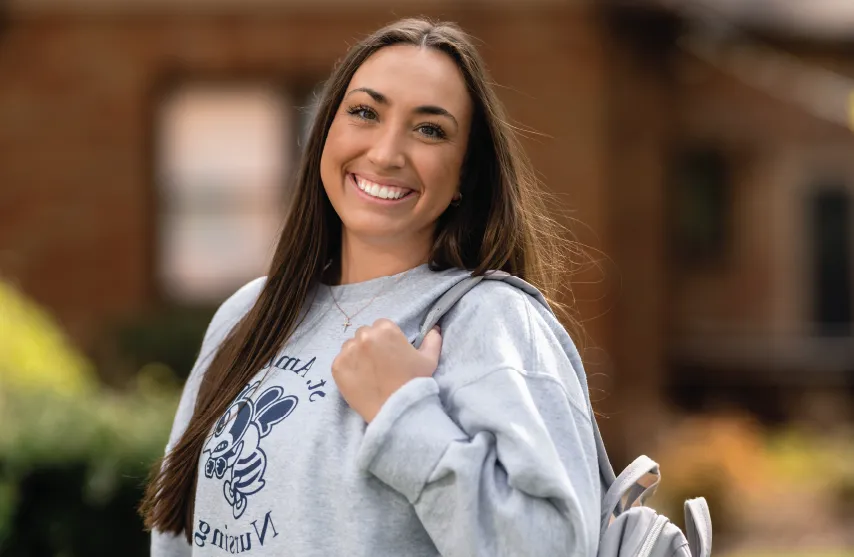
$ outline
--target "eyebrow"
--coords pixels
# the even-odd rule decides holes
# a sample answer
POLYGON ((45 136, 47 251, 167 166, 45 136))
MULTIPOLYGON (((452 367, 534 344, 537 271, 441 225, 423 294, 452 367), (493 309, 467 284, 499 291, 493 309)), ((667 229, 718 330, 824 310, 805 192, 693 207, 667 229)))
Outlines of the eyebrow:
MULTIPOLYGON (((455 125, 459 126, 456 118, 448 111, 440 106, 430 105, 423 105, 415 108, 413 112, 417 114, 423 114, 439 116, 444 116, 452 120, 455 125)), ((377 91, 367 87, 359 87, 348 92, 345 98, 357 92, 363 92, 369 95, 373 100, 379 104, 387 105, 391 104, 386 96, 377 91)))

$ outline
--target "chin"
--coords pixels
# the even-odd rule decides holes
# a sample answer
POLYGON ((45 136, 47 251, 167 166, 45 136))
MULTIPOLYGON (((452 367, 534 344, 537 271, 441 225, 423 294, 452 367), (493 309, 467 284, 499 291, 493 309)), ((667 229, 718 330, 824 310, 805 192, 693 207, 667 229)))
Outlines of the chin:
POLYGON ((392 221, 375 216, 363 216, 359 218, 341 219, 346 232, 360 238, 383 239, 393 240, 408 236, 408 227, 399 222, 392 221))
POLYGON ((378 244, 397 244, 409 236, 406 232, 398 229, 378 227, 374 227, 356 228, 348 228, 347 232, 358 238, 363 239, 378 244))

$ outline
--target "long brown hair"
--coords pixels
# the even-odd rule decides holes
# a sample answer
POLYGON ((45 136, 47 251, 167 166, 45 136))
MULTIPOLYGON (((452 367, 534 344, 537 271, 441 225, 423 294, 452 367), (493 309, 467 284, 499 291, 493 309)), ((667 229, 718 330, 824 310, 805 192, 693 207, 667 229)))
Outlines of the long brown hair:
POLYGON ((201 451, 213 426, 243 387, 286 342, 298 325, 298 315, 312 286, 322 279, 327 262, 339 263, 342 224, 325 194, 320 175, 320 160, 330 126, 356 69, 371 55, 387 45, 410 45, 436 49, 449 55, 461 69, 474 105, 472 127, 460 183, 463 203, 449 209, 438 219, 430 263, 434 269, 457 267, 479 273, 498 268, 533 283, 559 309, 561 278, 565 278, 563 231, 547 214, 539 184, 497 97, 482 60, 468 36, 454 23, 434 23, 421 19, 403 19, 377 31, 351 49, 333 71, 322 92, 296 180, 294 198, 265 283, 255 304, 222 342, 202 379, 193 416, 176 445, 154 468, 140 509, 147 528, 188 536, 192 531, 195 492, 201 451))

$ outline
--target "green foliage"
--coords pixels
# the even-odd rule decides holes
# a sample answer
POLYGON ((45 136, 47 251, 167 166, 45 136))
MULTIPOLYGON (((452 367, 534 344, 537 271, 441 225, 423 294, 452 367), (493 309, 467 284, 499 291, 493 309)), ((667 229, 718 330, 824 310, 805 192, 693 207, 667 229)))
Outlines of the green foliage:
POLYGON ((110 328, 113 342, 123 361, 133 370, 137 370, 154 361, 171 368, 182 380, 188 375, 195 361, 205 331, 215 311, 211 308, 169 308, 144 316, 137 316, 116 323, 110 328))
POLYGON ((135 512, 150 465, 163 453, 179 395, 179 383, 168 367, 160 364, 145 365, 129 392, 119 393, 99 388, 91 364, 71 346, 53 320, 42 310, 8 286, 0 283, 0 424, 0 546, 0 555, 11 557, 36 555, 51 556, 148 555, 148 539, 135 512))
POLYGON ((0 281, 0 383, 18 388, 45 389, 67 393, 78 393, 93 389, 95 385, 95 376, 91 364, 71 346, 54 320, 42 309, 28 300, 10 285, 0 281))
POLYGON ((125 394, 97 391, 72 396, 50 392, 4 390, 0 396, 0 418, 6 426, 0 430, 0 555, 143 555, 146 541, 141 522, 134 514, 150 466, 163 452, 177 401, 177 388, 159 385, 154 386, 147 373, 135 392, 125 394), (112 547, 102 554, 96 545, 111 540, 112 547))

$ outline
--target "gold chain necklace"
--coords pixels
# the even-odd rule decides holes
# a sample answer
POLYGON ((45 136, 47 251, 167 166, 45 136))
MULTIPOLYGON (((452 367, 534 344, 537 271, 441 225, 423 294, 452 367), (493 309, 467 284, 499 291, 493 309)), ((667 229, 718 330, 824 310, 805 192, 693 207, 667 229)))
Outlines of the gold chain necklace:
MULTIPOLYGON (((370 301, 357 311, 351 315, 349 315, 345 312, 336 299, 333 292, 332 287, 327 285, 331 298, 338 309, 345 318, 342 331, 346 333, 347 329, 352 325, 352 319, 354 318, 372 304, 380 295, 386 288, 380 287, 375 295, 371 299, 370 301)), ((402 280, 412 270, 410 269, 401 274, 392 284, 392 287, 402 280)))

